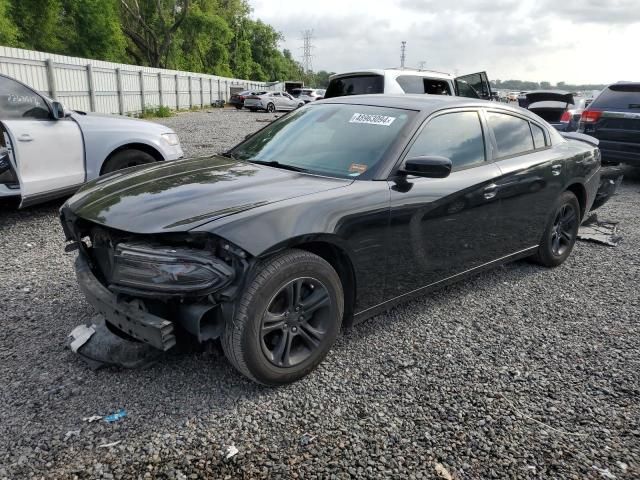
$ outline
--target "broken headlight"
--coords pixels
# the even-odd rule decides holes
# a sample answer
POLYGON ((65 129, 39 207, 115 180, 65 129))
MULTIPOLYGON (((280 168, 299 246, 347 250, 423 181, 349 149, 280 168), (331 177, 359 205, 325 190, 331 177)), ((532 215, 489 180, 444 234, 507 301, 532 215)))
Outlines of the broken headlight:
POLYGON ((121 243, 116 246, 111 278, 111 283, 116 286, 169 293, 206 292, 208 293, 226 286, 233 278, 233 269, 209 252, 190 248, 178 247, 174 248, 156 245, 121 243))

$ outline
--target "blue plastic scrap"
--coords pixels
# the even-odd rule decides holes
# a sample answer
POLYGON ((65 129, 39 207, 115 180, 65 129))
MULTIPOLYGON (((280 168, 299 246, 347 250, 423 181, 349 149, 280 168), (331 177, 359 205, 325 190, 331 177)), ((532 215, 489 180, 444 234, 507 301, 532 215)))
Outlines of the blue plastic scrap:
POLYGON ((127 416, 127 412, 123 409, 120 409, 120 410, 112 414, 105 416, 104 419, 106 422, 111 423, 118 421, 127 416))

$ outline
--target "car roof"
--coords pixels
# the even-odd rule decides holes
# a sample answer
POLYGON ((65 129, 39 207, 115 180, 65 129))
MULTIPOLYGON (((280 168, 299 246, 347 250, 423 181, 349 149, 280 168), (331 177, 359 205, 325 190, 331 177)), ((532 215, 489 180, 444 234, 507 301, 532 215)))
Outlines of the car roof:
POLYGON ((441 79, 453 79, 452 74, 429 70, 406 69, 396 68, 387 68, 385 69, 366 69, 349 72, 345 72, 332 75, 328 78, 331 80, 338 78, 361 75, 379 75, 383 76, 388 75, 395 77, 402 75, 415 75, 425 77, 429 77, 441 79))

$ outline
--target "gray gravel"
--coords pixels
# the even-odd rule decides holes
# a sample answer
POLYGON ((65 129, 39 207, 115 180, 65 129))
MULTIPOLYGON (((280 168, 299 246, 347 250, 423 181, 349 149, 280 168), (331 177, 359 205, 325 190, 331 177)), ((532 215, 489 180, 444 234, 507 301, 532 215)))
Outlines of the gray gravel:
MULTIPOLYGON (((161 362, 145 370, 126 371, 111 369, 93 372, 63 346, 67 333, 93 312, 78 292, 72 268, 73 254, 63 254, 64 243, 56 215, 59 202, 21 211, 4 205, 0 212, 0 478, 399 478, 446 478, 447 472, 459 479, 510 478, 640 478, 640 329, 638 325, 640 261, 640 176, 625 180, 619 195, 603 208, 600 217, 619 220, 624 242, 618 249, 580 242, 564 266, 551 271, 520 261, 411 302, 346 331, 316 373, 293 385, 275 389, 260 388, 234 372, 216 347, 203 350, 185 349, 169 352, 161 362), (129 416, 115 424, 84 422, 83 417, 107 414, 125 407, 129 416), (225 461, 227 447, 235 446, 240 453, 225 461)), ((216 110, 211 113, 185 114, 163 121, 178 131, 189 154, 203 154, 222 150, 264 124, 255 121, 268 115, 216 110)))

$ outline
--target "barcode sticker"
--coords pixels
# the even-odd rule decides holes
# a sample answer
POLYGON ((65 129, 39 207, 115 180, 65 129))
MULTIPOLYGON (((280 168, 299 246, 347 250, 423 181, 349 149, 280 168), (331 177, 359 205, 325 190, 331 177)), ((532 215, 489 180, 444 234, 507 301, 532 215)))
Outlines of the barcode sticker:
POLYGON ((386 126, 390 126, 397 117, 384 116, 384 115, 369 114, 355 113, 350 119, 349 123, 355 123, 377 125, 386 126))

